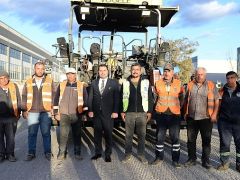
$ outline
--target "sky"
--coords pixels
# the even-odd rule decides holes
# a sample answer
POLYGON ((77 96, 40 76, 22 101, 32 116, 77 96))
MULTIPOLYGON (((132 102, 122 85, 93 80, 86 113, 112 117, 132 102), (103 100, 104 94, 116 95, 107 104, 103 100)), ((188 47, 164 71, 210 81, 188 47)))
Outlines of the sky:
MULTIPOLYGON (((237 47, 240 47, 240 0, 169 0, 164 0, 164 6, 175 6, 179 5, 180 10, 172 19, 168 26, 161 30, 162 36, 166 39, 180 39, 185 37, 192 41, 200 43, 197 50, 192 56, 198 56, 198 60, 236 60, 237 56, 237 47)), ((56 38, 64 36, 67 39, 68 24, 70 1, 66 0, 0 0, 0 20, 35 42, 48 51, 54 54, 55 50, 51 45, 56 43, 56 38)))

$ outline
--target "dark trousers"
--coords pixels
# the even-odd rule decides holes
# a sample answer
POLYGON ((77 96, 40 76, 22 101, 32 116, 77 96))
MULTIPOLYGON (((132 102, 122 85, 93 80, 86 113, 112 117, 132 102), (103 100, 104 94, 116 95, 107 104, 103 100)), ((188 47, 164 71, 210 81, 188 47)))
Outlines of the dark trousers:
POLYGON ((202 163, 209 163, 209 161, 211 150, 211 139, 213 124, 210 120, 211 119, 195 120, 188 118, 187 121, 187 132, 188 140, 187 144, 188 150, 188 155, 189 159, 194 160, 198 159, 197 158, 196 153, 196 141, 199 130, 201 135, 202 141, 202 163))
POLYGON ((125 154, 131 154, 132 152, 132 144, 134 132, 135 128, 138 140, 138 155, 144 155, 145 147, 146 128, 146 126, 147 120, 146 122, 147 117, 146 113, 142 112, 130 112, 126 113, 125 127, 126 131, 125 140, 125 154))
POLYGON ((112 138, 113 124, 113 120, 111 117, 111 113, 110 115, 106 115, 102 113, 99 114, 98 114, 93 118, 94 132, 94 140, 95 150, 95 154, 101 154, 102 152, 102 137, 104 136, 106 146, 105 151, 105 156, 110 156, 112 152, 112 138))
POLYGON ((82 123, 81 116, 80 116, 76 114, 69 115, 61 114, 60 117, 61 117, 60 124, 60 135, 59 152, 62 153, 66 153, 67 151, 67 145, 69 136, 70 128, 72 129, 73 142, 74 146, 74 154, 80 155, 81 153, 81 145, 82 127, 82 123))
POLYGON ((239 168, 240 166, 240 124, 230 122, 223 120, 220 119, 218 122, 218 128, 220 139, 220 159, 223 164, 227 163, 229 160, 230 154, 230 150, 231 140, 233 136, 236 148, 236 164, 239 168))
POLYGON ((12 121, 5 121, 1 122, 0 120, 0 156, 3 156, 14 155, 15 142, 14 137, 15 133, 14 132, 14 122, 12 121))
POLYGON ((172 146, 172 160, 176 162, 180 161, 179 160, 180 154, 180 144, 179 140, 180 126, 180 116, 174 115, 160 114, 156 114, 157 130, 157 138, 156 149, 155 154, 156 152, 156 158, 163 160, 164 156, 164 145, 166 134, 167 129, 169 129, 169 135, 171 140, 172 146))

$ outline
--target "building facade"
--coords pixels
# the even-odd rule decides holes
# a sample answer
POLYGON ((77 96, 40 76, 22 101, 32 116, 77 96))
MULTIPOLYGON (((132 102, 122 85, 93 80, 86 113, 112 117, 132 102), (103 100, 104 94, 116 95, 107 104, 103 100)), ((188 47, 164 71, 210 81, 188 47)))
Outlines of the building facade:
POLYGON ((0 70, 5 70, 9 73, 12 80, 16 82, 23 82, 33 74, 33 70, 34 64, 40 60, 45 60, 50 65, 51 69, 51 74, 54 80, 54 81, 58 82, 60 76, 62 72, 62 68, 59 61, 55 58, 51 57, 54 56, 49 52, 18 32, 1 21, 0 22, 0 70))

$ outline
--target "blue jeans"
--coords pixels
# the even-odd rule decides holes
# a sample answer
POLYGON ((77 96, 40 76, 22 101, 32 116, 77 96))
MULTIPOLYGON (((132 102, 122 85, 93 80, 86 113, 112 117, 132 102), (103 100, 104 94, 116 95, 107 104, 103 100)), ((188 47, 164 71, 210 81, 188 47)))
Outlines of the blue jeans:
POLYGON ((218 128, 220 139, 220 159, 223 164, 227 163, 229 160, 230 154, 230 150, 231 140, 233 136, 236 148, 236 165, 239 166, 240 166, 240 124, 238 124, 234 123, 219 119, 218 124, 218 128))
POLYGON ((29 112, 28 115, 28 120, 36 122, 39 122, 28 126, 28 153, 30 154, 34 154, 35 156, 36 150, 36 146, 37 136, 39 127, 40 125, 40 128, 43 140, 44 152, 45 153, 51 153, 51 135, 50 131, 51 127, 51 120, 47 112, 43 112, 37 113, 29 112))
POLYGON ((155 154, 156 152, 156 158, 163 160, 164 156, 164 144, 166 136, 166 132, 168 128, 169 130, 169 135, 171 140, 172 146, 172 160, 176 162, 180 161, 179 160, 180 154, 180 144, 179 140, 180 126, 180 116, 174 115, 161 114, 157 114, 156 116, 157 128, 157 138, 156 149, 155 154))

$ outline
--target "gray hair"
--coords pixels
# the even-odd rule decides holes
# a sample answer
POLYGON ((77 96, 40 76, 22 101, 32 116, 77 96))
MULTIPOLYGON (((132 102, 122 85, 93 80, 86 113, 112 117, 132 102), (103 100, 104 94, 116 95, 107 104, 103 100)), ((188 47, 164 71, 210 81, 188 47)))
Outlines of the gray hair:
POLYGON ((197 69, 196 67, 195 73, 196 75, 199 70, 200 70, 204 71, 205 75, 207 72, 206 68, 202 67, 198 67, 197 69))

